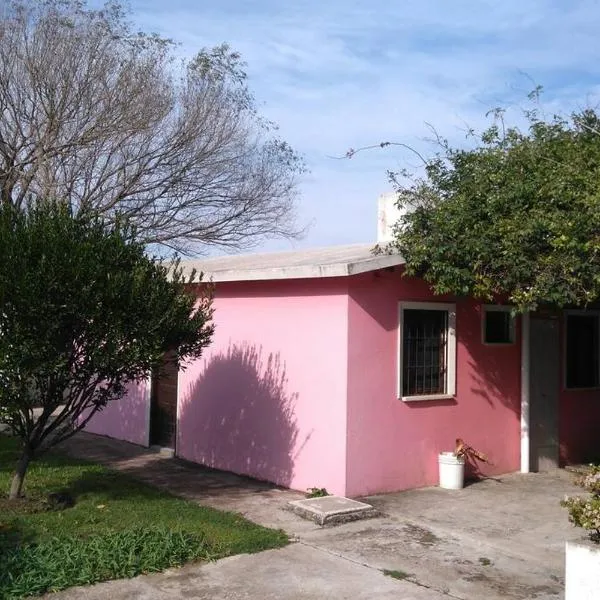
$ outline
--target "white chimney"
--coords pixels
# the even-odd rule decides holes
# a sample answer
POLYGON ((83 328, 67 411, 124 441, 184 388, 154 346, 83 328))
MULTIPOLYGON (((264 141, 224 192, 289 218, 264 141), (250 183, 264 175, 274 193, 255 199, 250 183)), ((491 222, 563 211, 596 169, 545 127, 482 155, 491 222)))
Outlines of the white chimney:
POLYGON ((388 192, 380 195, 378 199, 378 213, 377 236, 377 243, 390 242, 393 238, 393 226, 400 217, 402 213, 396 206, 397 197, 397 193, 393 192, 388 192))

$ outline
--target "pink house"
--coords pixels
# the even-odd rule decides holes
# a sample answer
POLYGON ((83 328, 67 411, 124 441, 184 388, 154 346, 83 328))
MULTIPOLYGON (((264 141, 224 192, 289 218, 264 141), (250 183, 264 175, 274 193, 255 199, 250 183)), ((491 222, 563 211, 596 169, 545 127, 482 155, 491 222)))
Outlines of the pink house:
POLYGON ((437 484, 437 453, 451 449, 458 436, 489 456, 494 465, 482 467, 484 475, 534 470, 597 458, 600 452, 597 435, 600 424, 600 311, 545 312, 513 319, 508 306, 487 306, 467 298, 435 297, 423 281, 402 276, 403 259, 396 255, 373 255, 371 245, 355 245, 321 250, 213 258, 191 263, 215 282, 215 337, 202 358, 161 380, 136 385, 122 402, 109 406, 92 421, 88 430, 140 444, 172 447, 180 458, 270 481, 299 490, 317 486, 350 497, 437 484))

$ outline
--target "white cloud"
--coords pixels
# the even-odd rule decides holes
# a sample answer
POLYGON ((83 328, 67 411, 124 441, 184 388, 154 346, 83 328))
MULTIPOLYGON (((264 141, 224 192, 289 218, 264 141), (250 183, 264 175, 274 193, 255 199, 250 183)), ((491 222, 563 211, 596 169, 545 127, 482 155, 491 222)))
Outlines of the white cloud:
MULTIPOLYGON (((294 2, 226 0, 209 6, 192 0, 153 1, 131 0, 134 21, 142 28, 158 31, 182 43, 182 50, 190 55, 202 47, 227 41, 247 59, 251 85, 258 99, 265 102, 263 113, 279 123, 282 136, 307 156, 312 172, 304 184, 300 210, 303 219, 316 222, 302 246, 370 240, 374 235, 376 198, 386 187, 385 172, 414 159, 409 153, 398 148, 361 153, 350 161, 336 161, 326 156, 343 153, 349 148, 390 140, 423 147, 422 137, 428 135, 424 122, 432 122, 443 135, 460 141, 466 124, 482 126, 485 111, 498 104, 513 105, 523 101, 536 82, 545 86, 551 110, 566 110, 597 102, 600 83, 596 36, 600 23, 600 10, 595 0, 504 0, 406 0, 394 3, 387 0, 298 0, 294 2)), ((267 243, 268 248, 285 247, 287 242, 267 243)))

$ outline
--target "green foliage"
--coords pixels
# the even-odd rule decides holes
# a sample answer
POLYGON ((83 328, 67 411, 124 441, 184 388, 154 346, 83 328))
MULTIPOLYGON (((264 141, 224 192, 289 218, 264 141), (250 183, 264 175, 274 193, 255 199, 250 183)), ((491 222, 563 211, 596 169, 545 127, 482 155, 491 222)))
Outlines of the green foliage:
POLYGON ((329 495, 328 491, 324 488, 310 487, 312 488, 308 488, 306 495, 306 498, 313 498, 324 497, 329 495))
POLYGON ((568 497, 560 503, 562 506, 568 509, 570 522, 576 526, 588 530, 590 539, 596 543, 600 543, 600 465, 591 465, 588 473, 576 480, 576 483, 585 490, 591 494, 587 497, 568 497))
POLYGON ((199 298, 185 289, 187 282, 177 262, 166 264, 146 256, 143 245, 135 241, 134 232, 125 226, 106 226, 100 218, 84 216, 73 217, 67 207, 59 203, 41 203, 24 213, 6 205, 0 207, 0 402, 3 418, 22 441, 24 450, 33 454, 69 436, 97 410, 124 395, 128 383, 145 378, 160 364, 165 353, 179 363, 190 357, 198 357, 212 336, 210 296, 199 298), (35 406, 43 408, 41 417, 35 422, 32 412, 35 406), (51 420, 51 413, 61 406, 60 412, 51 420))
POLYGON ((113 533, 91 535, 83 539, 75 536, 59 536, 37 544, 12 545, 3 549, 0 567, 0 598, 16 598, 59 590, 76 585, 86 585, 109 579, 128 578, 144 573, 156 572, 194 560, 206 560, 219 556, 219 552, 211 549, 202 535, 171 530, 158 526, 150 528, 135 528, 113 533))
POLYGON ((403 571, 394 569, 392 570, 387 569, 383 569, 382 572, 385 575, 395 579, 402 580, 409 578, 412 575, 403 571))
MULTIPOLYGON (((178 498, 106 468, 50 452, 32 465, 29 475, 27 499, 10 502, 0 494, 0 598, 18 597, 95 581, 132 576, 138 573, 156 571, 192 560, 214 559, 239 553, 254 552, 285 545, 288 539, 283 532, 271 530, 254 524, 237 514, 219 511, 178 498), (74 507, 60 511, 47 510, 47 490, 65 490, 75 499, 74 507)), ((5 488, 10 478, 12 465, 18 454, 18 440, 0 435, 0 489, 5 488)))
POLYGON ((525 112, 528 128, 506 127, 502 111, 495 111, 495 123, 477 138, 473 149, 454 148, 442 139, 439 153, 426 164, 425 175, 404 184, 397 177, 399 206, 410 209, 396 226, 393 249, 401 253, 407 261, 406 274, 423 277, 438 294, 471 295, 481 299, 506 298, 521 311, 534 309, 539 305, 586 305, 600 296, 600 118, 594 110, 585 110, 566 118, 557 116, 545 121, 536 109, 525 112))

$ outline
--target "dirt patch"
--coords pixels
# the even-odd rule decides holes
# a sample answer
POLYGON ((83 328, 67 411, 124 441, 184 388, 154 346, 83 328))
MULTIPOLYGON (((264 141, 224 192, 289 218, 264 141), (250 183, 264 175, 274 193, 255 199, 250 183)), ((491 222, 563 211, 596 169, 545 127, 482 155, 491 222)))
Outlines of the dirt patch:
POLYGON ((408 524, 403 527, 403 532, 423 546, 431 547, 437 544, 441 541, 437 536, 427 529, 413 524, 408 524))
POLYGON ((537 585, 528 585, 523 583, 519 583, 514 580, 509 579, 500 574, 496 577, 480 572, 464 575, 463 579, 468 582, 484 584, 487 588, 500 593, 503 597, 512 598, 523 598, 534 599, 539 597, 548 598, 553 596, 560 597, 555 586, 537 585))

